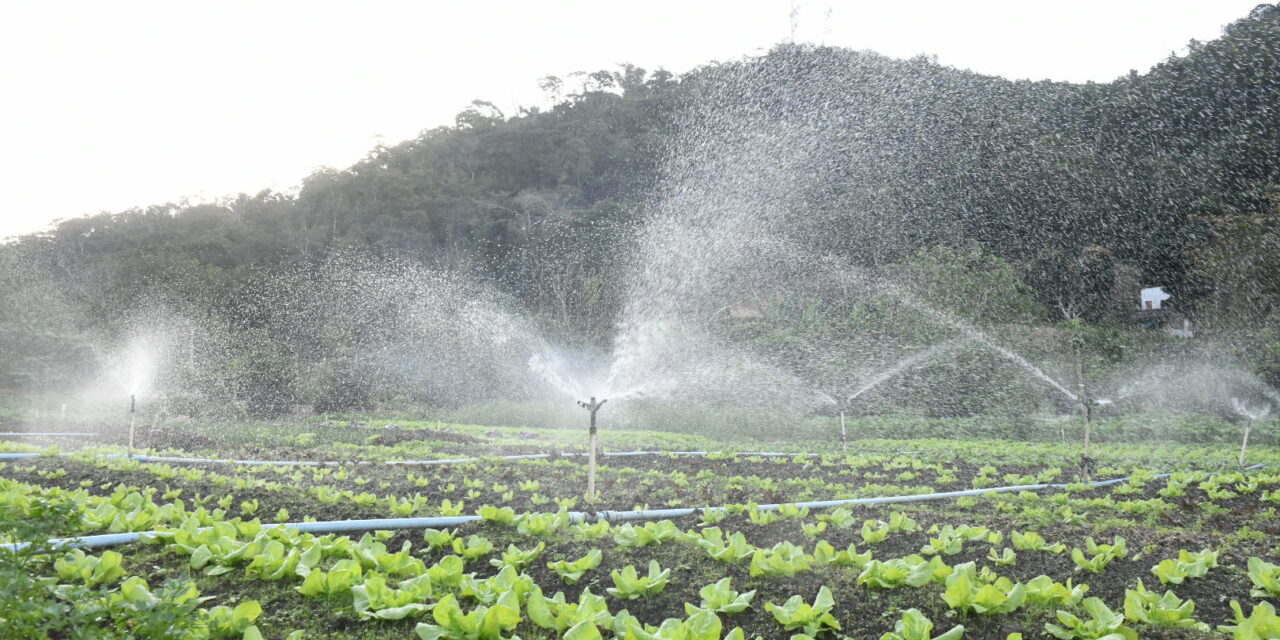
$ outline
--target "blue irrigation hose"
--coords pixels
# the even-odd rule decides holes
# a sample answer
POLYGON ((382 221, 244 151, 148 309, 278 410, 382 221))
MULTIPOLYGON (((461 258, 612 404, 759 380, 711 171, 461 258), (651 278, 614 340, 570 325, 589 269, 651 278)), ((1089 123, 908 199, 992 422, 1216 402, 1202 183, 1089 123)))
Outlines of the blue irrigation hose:
MULTIPOLYGON (((339 533, 376 530, 402 530, 458 526, 480 520, 481 516, 451 516, 447 517, 374 519, 266 524, 261 528, 286 527, 309 533, 339 533)), ((757 509, 763 511, 779 510, 784 504, 790 504, 798 508, 823 509, 840 506, 900 503, 935 500, 1009 492, 1034 491, 1050 488, 1065 488, 1071 485, 1064 483, 1052 483, 1011 486, 913 495, 758 505, 757 509)), ((699 507, 651 510, 582 512, 568 512, 572 522, 597 521, 620 522, 638 520, 658 520, 684 517, 722 507, 699 507)), ((49 540, 48 544, 54 549, 69 548, 94 548, 116 546, 136 542, 144 535, 155 535, 160 532, 151 531, 74 537, 49 540)), ((1128 477, 1086 483, 1090 487, 1102 487, 1128 482, 1128 477)), ((26 548, 30 543, 0 543, 0 549, 15 552, 26 548)), ((1155 479, 1170 477, 1170 473, 1161 473, 1151 477, 1155 479)), ((1251 470, 1263 468, 1264 464, 1255 464, 1244 469, 1251 470)))

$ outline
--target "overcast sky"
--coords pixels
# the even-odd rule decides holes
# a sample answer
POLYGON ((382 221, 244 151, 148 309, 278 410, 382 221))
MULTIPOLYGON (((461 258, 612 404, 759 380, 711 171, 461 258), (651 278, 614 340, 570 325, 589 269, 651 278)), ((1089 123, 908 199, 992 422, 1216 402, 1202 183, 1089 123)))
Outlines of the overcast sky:
POLYGON ((0 237, 42 229, 55 219, 188 198, 206 199, 270 188, 289 191, 318 166, 347 167, 380 141, 390 144, 447 123, 474 98, 491 100, 510 113, 515 105, 543 103, 536 81, 546 75, 610 68, 624 62, 681 72, 708 61, 743 57, 791 39, 877 51, 897 58, 929 53, 945 64, 1013 78, 1108 81, 1133 69, 1144 71, 1195 39, 1213 40, 1225 24, 1248 14, 1258 0, 942 0, 825 2, 776 0, 602 2, 588 1, 325 2, 237 1, 167 2, 7 2, 0 9, 0 237))

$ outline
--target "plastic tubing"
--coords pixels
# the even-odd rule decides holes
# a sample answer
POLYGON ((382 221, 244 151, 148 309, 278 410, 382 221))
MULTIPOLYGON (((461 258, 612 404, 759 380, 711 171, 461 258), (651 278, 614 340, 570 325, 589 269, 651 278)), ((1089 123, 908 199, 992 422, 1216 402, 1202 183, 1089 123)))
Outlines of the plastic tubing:
MULTIPOLYGON (((481 520, 480 516, 452 516, 424 518, 399 518, 265 524, 261 528, 286 527, 309 533, 340 533, 376 530, 402 530, 457 526, 481 520)), ((842 506, 877 504, 889 504, 946 499, 995 493, 1044 490, 1050 488, 1064 488, 1070 485, 1063 483, 1050 483, 999 487, 914 495, 847 499, 759 505, 757 509, 768 512, 779 509, 785 504, 791 504, 798 508, 823 509, 842 506)), ((569 512, 572 522, 597 521, 621 522, 639 520, 657 520, 684 517, 720 507, 697 507, 652 510, 581 512, 569 512)), ((49 544, 53 549, 70 548, 94 548, 116 546, 135 542, 145 535, 154 535, 159 532, 152 531, 85 536, 50 540, 49 544)), ((1128 482, 1129 476, 1087 483, 1091 487, 1102 487, 1128 482)), ((0 549, 15 552, 25 548, 29 543, 0 543, 0 549)), ((1262 469, 1264 464, 1254 464, 1244 470, 1262 469)), ((1160 473, 1152 478, 1167 478, 1170 473, 1160 473)))

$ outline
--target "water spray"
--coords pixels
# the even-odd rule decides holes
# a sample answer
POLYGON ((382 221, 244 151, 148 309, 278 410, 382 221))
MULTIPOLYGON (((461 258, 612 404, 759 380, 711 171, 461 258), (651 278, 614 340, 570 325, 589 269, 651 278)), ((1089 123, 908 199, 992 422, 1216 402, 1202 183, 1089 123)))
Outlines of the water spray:
POLYGON ((578 405, 589 411, 589 455, 588 482, 586 496, 588 503, 594 504, 596 500, 595 484, 597 447, 597 433, 596 414, 601 407, 608 399, 597 401, 593 395, 588 402, 578 401, 578 405))

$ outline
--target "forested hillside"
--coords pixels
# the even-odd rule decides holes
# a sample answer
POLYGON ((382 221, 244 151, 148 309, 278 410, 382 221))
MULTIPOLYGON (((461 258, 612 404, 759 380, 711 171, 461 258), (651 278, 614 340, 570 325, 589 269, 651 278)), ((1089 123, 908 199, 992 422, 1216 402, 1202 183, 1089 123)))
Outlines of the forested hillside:
POLYGON ((785 115, 788 101, 802 94, 850 117, 830 129, 823 161, 840 165, 833 183, 804 207, 809 222, 796 229, 813 248, 852 265, 900 272, 927 268, 968 282, 996 268, 1027 303, 987 321, 1050 325, 1076 318, 1102 327, 1124 328, 1137 304, 1135 285, 1160 285, 1206 330, 1253 354, 1256 367, 1275 384, 1280 378, 1280 122, 1280 8, 1264 4, 1209 43, 1193 43, 1189 54, 1105 84, 1011 81, 942 66, 926 58, 895 60, 871 52, 782 44, 761 57, 707 65, 679 77, 629 66, 543 82, 555 106, 506 114, 482 100, 458 115, 455 125, 428 130, 413 140, 376 148, 352 167, 316 172, 295 195, 266 192, 207 203, 156 205, 74 219, 0 247, 0 349, 14 356, 1 366, 4 386, 39 389, 73 378, 95 358, 90 337, 118 335, 161 300, 166 313, 217 320, 229 343, 259 345, 234 366, 276 371, 245 383, 246 390, 290 388, 291 399, 307 399, 296 362, 313 353, 269 325, 270 288, 294 288, 339 251, 373 252, 459 271, 491 284, 544 330, 568 342, 606 348, 619 307, 619 265, 661 182, 670 144, 690 105, 724 77, 761 72, 778 78, 776 105, 762 95, 752 104, 785 115))

